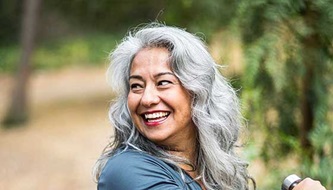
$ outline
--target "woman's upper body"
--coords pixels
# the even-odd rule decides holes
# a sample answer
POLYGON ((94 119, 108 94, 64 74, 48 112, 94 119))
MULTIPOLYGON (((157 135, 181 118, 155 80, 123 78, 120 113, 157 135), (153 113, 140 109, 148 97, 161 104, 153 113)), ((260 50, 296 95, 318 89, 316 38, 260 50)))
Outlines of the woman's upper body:
POLYGON ((176 171, 175 168, 161 160, 144 152, 135 149, 131 147, 119 149, 113 157, 109 159, 100 176, 98 184, 98 190, 132 190, 155 189, 189 190, 201 190, 201 186, 188 175, 184 175, 185 182, 179 172, 176 171))
POLYGON ((175 167, 181 176, 189 175, 199 183, 203 189, 247 189, 248 184, 247 163, 234 153, 235 144, 242 126, 242 118, 240 114, 236 92, 219 72, 218 66, 208 52, 204 43, 200 38, 181 29, 154 23, 131 33, 123 40, 111 54, 111 63, 108 76, 111 77, 111 86, 116 94, 116 98, 110 109, 109 116, 112 124, 115 129, 115 134, 109 146, 99 160, 95 171, 97 179, 101 178, 102 171, 108 160, 114 155, 114 151, 124 145, 132 144, 142 151, 175 167))
POLYGON ((240 113, 236 92, 220 73, 217 65, 207 50, 206 46, 200 38, 181 29, 154 23, 142 28, 128 35, 111 54, 111 63, 108 76, 111 77, 111 86, 116 94, 116 98, 110 109, 109 117, 115 130, 115 134, 111 142, 97 163, 96 174, 99 190, 120 189, 184 189, 184 184, 188 189, 241 190, 247 190, 249 178, 247 171, 247 163, 233 152, 242 126, 242 117, 240 113), (135 147, 136 151, 129 149, 119 152, 124 145, 135 147))

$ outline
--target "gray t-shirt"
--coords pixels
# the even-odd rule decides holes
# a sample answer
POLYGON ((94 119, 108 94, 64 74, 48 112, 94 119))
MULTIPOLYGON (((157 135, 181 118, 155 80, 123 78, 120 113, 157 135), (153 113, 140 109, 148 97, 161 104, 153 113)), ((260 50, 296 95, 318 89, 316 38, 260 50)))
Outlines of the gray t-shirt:
POLYGON ((149 189, 158 190, 201 190, 200 185, 184 172, 185 178, 185 183, 179 173, 173 167, 161 160, 144 152, 139 151, 129 148, 119 152, 109 159, 100 176, 98 183, 98 190, 145 190, 149 189))

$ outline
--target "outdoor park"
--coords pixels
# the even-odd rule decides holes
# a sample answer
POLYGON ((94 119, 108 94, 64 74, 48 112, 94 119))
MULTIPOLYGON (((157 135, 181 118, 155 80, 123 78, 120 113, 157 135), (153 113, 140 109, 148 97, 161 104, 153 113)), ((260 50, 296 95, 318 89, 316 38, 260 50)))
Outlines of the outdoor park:
POLYGON ((113 129, 108 119, 108 110, 113 98, 113 93, 107 83, 106 72, 109 64, 108 56, 127 31, 145 23, 156 21, 184 28, 204 39, 208 44, 208 49, 218 63, 222 65, 221 71, 237 91, 240 99, 246 130, 242 131, 239 154, 249 162, 249 172, 257 182, 257 190, 280 189, 282 180, 288 175, 293 173, 318 179, 329 190, 333 190, 333 17, 333 3, 327 0, 307 1, 281 1, 257 0, 249 1, 217 0, 197 1, 193 0, 131 1, 92 1, 84 0, 78 1, 0 0, 0 189, 12 190, 97 189, 92 172, 95 163, 111 137, 113 129))

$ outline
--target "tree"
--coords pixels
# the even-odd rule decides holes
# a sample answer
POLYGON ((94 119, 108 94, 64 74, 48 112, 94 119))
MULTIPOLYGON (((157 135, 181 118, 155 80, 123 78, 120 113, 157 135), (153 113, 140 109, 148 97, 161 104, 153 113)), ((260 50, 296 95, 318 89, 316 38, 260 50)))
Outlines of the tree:
MULTIPOLYGON (((332 86, 331 82, 333 78, 332 71, 333 48, 332 44, 333 34, 333 2, 328 0, 299 0, 295 1, 285 0, 276 1, 272 0, 255 0, 251 1, 243 0, 239 4, 235 22, 241 34, 245 47, 245 57, 247 61, 247 69, 243 77, 243 88, 242 97, 248 108, 247 112, 252 114, 247 116, 254 125, 259 125, 267 133, 262 151, 262 156, 266 161, 275 160, 286 155, 292 150, 300 150, 301 157, 305 157, 309 163, 314 163, 313 157, 323 158, 324 147, 314 146, 314 141, 310 139, 312 133, 315 129, 328 128, 328 106, 329 90, 332 86)), ((328 132, 330 130, 318 130, 328 132)))
POLYGON ((37 21, 39 10, 41 4, 41 0, 25 0, 23 9, 21 35, 21 41, 22 51, 19 65, 18 70, 16 74, 16 79, 14 89, 13 88, 11 103, 6 116, 5 117, 3 123, 6 126, 15 126, 12 124, 18 124, 26 121, 28 116, 27 101, 27 87, 29 79, 30 73, 30 66, 31 58, 33 51, 35 43, 36 29, 37 25, 37 21))

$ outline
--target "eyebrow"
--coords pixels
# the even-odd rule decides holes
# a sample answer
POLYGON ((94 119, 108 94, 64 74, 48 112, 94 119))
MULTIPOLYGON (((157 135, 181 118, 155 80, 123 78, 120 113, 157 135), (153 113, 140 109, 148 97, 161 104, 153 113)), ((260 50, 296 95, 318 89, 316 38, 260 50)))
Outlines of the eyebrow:
MULTIPOLYGON (((165 75, 170 75, 175 76, 175 74, 171 72, 160 72, 162 73, 155 74, 154 77, 155 78, 165 75)), ((129 75, 129 80, 132 79, 144 80, 142 76, 138 75, 131 75, 130 77, 129 75)))
POLYGON ((163 72, 159 73, 155 75, 154 74, 154 78, 156 78, 160 76, 167 75, 171 75, 175 76, 175 74, 171 72, 163 72))

